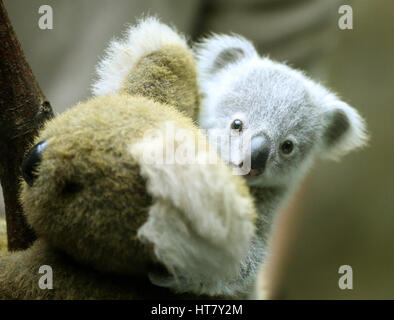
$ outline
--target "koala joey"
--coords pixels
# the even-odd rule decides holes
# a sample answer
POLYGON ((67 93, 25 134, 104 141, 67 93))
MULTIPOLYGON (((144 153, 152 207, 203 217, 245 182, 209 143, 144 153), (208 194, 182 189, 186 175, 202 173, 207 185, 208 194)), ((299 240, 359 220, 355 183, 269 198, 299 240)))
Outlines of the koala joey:
POLYGON ((195 45, 195 50, 200 89, 202 93, 202 104, 199 117, 199 125, 207 130, 208 139, 216 143, 215 130, 219 129, 224 131, 227 138, 222 139, 218 149, 224 149, 229 151, 220 153, 225 161, 235 168, 243 165, 245 159, 250 158, 250 171, 244 176, 255 199, 258 212, 257 232, 250 248, 248 258, 244 260, 239 282, 240 290, 250 290, 254 285, 257 273, 267 254, 267 238, 275 214, 316 158, 327 158, 336 159, 350 151, 364 145, 367 139, 364 121, 357 111, 321 85, 313 81, 301 72, 281 63, 273 61, 267 57, 260 57, 252 43, 238 35, 214 35, 195 45), (241 145, 245 143, 242 137, 249 136, 249 149, 241 145))

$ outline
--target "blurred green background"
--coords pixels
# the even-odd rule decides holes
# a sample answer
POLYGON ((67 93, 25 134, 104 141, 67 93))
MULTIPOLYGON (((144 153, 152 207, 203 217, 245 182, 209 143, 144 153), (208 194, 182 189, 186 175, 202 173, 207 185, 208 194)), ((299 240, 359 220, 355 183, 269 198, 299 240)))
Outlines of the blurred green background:
MULTIPOLYGON (((120 0, 113 1, 97 0, 69 1, 5 0, 6 7, 34 73, 56 112, 61 112, 91 95, 89 89, 94 73, 94 67, 108 42, 113 36, 119 36, 127 23, 132 23, 143 13, 157 14, 165 22, 171 23, 194 39, 210 31, 227 33, 237 32, 254 41, 261 53, 303 69, 335 91, 346 101, 359 110, 366 119, 371 137, 369 148, 346 156, 340 163, 324 162, 316 164, 291 207, 285 214, 291 217, 279 219, 274 236, 274 257, 268 266, 272 272, 267 281, 272 283, 274 298, 394 298, 394 125, 394 37, 394 0, 356 0, 352 1, 326 0, 148 0, 142 1, 120 0), (38 26, 38 7, 44 4, 52 5, 54 13, 54 30, 40 30, 38 26), (354 275, 354 290, 339 290, 338 285, 338 267, 345 264, 352 266, 354 275), (353 30, 340 30, 337 23, 340 16, 338 9, 345 2, 353 7, 353 30)), ((0 206, 0 217, 5 210, 0 206)))

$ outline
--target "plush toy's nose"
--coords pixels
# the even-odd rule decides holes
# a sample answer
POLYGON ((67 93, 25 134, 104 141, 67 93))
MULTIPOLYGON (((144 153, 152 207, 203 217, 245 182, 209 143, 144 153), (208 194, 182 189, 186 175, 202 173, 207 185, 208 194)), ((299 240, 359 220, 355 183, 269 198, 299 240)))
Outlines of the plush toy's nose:
POLYGON ((32 186, 38 175, 37 172, 37 168, 40 163, 42 159, 42 154, 43 150, 47 147, 47 142, 45 141, 41 141, 31 148, 25 157, 22 162, 22 176, 23 178, 29 186, 32 186))

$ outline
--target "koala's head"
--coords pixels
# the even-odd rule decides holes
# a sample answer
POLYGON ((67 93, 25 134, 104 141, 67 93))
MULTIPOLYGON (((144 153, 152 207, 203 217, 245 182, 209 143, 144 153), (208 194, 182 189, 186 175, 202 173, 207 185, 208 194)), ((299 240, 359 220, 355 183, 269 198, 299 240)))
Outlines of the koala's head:
MULTIPOLYGON (((312 81, 300 72, 280 63, 259 56, 252 44, 241 36, 212 36, 197 46, 196 51, 200 85, 203 95, 203 102, 199 120, 201 126, 208 129, 219 129, 224 131, 227 138, 221 138, 219 149, 228 150, 221 153, 227 161, 235 167, 243 166, 246 159, 250 159, 250 172, 246 175, 248 183, 262 185, 285 184, 297 175, 302 174, 315 157, 330 158, 335 159, 355 148, 362 146, 365 142, 366 138, 364 121, 356 111, 322 86, 312 81)), ((208 130, 208 135, 216 135, 215 130, 208 130)))

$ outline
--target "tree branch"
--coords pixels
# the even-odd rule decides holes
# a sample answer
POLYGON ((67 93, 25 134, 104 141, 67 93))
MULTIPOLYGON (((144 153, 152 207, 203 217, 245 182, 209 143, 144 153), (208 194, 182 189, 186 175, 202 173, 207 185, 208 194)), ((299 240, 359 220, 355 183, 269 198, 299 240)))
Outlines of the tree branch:
POLYGON ((8 250, 13 251, 27 248, 36 239, 33 231, 26 222, 21 205, 18 198, 20 181, 20 166, 26 150, 32 143, 38 131, 47 120, 53 117, 52 109, 41 90, 24 55, 20 44, 12 27, 2 0, 0 0, 0 119, 0 178, 4 197, 8 239, 8 250))

